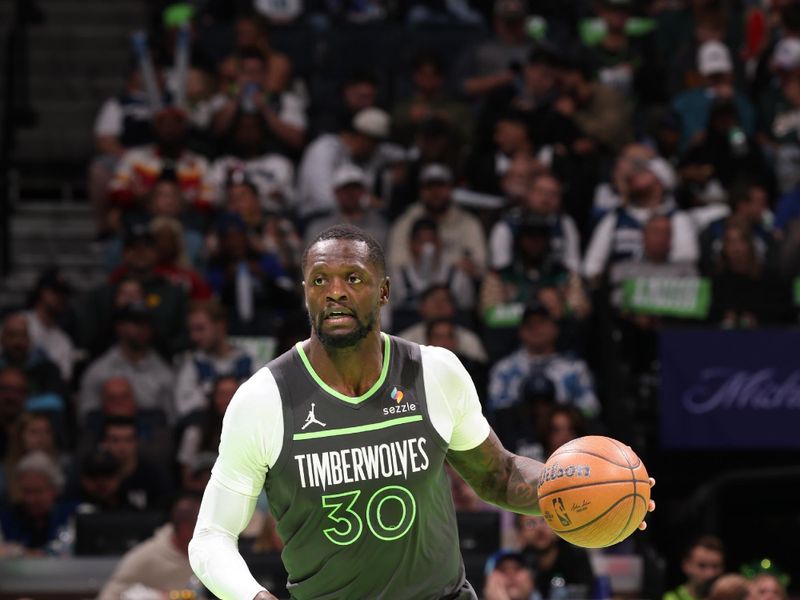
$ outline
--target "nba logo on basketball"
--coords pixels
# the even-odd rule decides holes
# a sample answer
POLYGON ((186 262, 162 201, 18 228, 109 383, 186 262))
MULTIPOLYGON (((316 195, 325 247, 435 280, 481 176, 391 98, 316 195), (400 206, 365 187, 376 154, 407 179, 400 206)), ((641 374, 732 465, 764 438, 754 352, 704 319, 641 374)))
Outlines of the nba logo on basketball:
POLYGON ((553 498, 552 502, 556 515, 560 522, 562 526, 568 526, 572 524, 571 520, 568 515, 563 501, 561 497, 558 497, 554 499, 553 498))

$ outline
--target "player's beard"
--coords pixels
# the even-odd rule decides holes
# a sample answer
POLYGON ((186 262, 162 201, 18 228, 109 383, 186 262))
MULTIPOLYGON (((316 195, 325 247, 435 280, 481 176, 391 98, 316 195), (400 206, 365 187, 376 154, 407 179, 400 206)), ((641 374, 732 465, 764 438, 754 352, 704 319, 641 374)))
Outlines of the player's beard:
POLYGON ((370 313, 370 314, 365 322, 362 322, 357 315, 353 315, 357 325, 355 329, 348 333, 337 335, 330 335, 323 331, 323 322, 324 324, 323 311, 319 314, 315 323, 310 319, 312 328, 324 346, 331 348, 340 349, 346 348, 354 346, 368 335, 374 329, 379 308, 370 313))

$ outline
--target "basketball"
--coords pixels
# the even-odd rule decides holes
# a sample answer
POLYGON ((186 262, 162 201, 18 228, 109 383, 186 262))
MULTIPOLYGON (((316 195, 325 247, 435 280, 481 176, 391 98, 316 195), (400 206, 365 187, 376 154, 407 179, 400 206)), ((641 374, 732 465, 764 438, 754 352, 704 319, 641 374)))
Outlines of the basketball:
POLYGON ((575 545, 588 548, 606 547, 622 541, 635 531, 646 515, 650 496, 649 477, 643 463, 631 448, 616 440, 601 436, 586 436, 572 440, 556 450, 547 461, 538 481, 538 495, 541 511, 547 523, 562 538, 575 545))

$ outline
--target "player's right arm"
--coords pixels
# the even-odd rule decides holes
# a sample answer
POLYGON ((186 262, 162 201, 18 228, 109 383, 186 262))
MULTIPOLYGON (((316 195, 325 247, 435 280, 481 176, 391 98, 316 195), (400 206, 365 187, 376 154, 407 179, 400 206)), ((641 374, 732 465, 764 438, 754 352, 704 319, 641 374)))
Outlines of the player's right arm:
POLYGON ((193 571, 210 591, 223 600, 256 598, 263 600, 273 598, 253 577, 238 550, 238 536, 250 520, 267 471, 274 463, 280 453, 283 435, 283 417, 278 389, 272 374, 265 367, 239 388, 225 414, 218 457, 203 498, 193 538, 189 546, 189 558, 193 571))

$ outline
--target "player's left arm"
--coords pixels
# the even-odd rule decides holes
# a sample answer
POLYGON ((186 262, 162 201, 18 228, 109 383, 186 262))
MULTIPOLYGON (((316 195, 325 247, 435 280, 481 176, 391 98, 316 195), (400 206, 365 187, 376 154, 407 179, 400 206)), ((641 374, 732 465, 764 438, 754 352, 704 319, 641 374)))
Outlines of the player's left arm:
POLYGON ((505 449, 487 421, 475 386, 469 373, 454 354, 442 348, 422 346, 422 353, 426 392, 432 420, 440 424, 441 433, 448 443, 447 459, 453 467, 483 500, 512 511, 539 515, 537 487, 539 474, 543 467, 542 463, 515 455, 505 449))
MULTIPOLYGON (((544 466, 541 462, 514 454, 505 449, 494 431, 490 430, 487 438, 473 449, 461 451, 449 450, 446 457, 450 464, 483 500, 504 509, 517 513, 541 515, 538 499, 537 488, 540 473, 544 466)), ((651 498, 648 509, 651 513, 655 509, 655 503, 651 498)), ((638 529, 644 530, 647 525, 643 520, 638 529)), ((650 477, 651 488, 655 483, 655 479, 650 477)))
POLYGON ((505 449, 494 431, 490 430, 489 434, 485 441, 472 449, 463 451, 448 450, 447 459, 450 464, 484 501, 514 512, 535 515, 541 515, 537 494, 537 486, 540 473, 544 465, 536 460, 516 455, 505 449))
MULTIPOLYGON (((450 464, 483 500, 512 512, 535 515, 541 515, 537 492, 539 476, 544 466, 541 462, 517 455, 505 449, 483 414, 482 407, 470 375, 454 354, 441 348, 424 347, 423 363, 428 365, 426 373, 426 389, 428 393, 429 411, 431 402, 445 404, 452 423, 447 459, 450 464)), ((653 510, 655 506, 651 499, 649 510, 653 510)), ((651 486, 655 483, 651 477, 651 486)))

